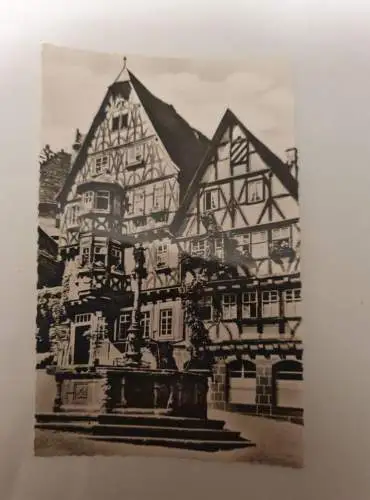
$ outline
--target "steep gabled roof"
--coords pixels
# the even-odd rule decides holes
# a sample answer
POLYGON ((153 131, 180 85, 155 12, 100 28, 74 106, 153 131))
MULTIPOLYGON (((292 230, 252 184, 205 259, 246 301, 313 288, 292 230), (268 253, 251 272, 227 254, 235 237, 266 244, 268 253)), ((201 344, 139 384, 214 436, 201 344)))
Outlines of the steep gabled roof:
POLYGON ((294 199, 298 200, 298 182, 291 174, 287 165, 253 134, 248 130, 245 126, 235 115, 231 110, 227 109, 213 137, 207 152, 199 166, 184 196, 183 201, 172 223, 172 231, 176 231, 184 218, 201 180, 209 164, 217 146, 222 138, 227 128, 231 125, 238 125, 244 133, 246 137, 252 144, 255 150, 266 164, 276 176, 294 199))
POLYGON ((111 96, 121 95, 127 100, 133 87, 157 134, 160 138, 171 159, 179 168, 180 198, 185 191, 207 149, 210 142, 208 138, 200 132, 193 128, 176 112, 175 108, 154 96, 131 72, 127 71, 128 79, 124 81, 115 81, 109 88, 86 136, 75 160, 70 173, 57 199, 63 203, 78 171, 85 161, 89 145, 97 128, 105 118, 105 109, 111 96))

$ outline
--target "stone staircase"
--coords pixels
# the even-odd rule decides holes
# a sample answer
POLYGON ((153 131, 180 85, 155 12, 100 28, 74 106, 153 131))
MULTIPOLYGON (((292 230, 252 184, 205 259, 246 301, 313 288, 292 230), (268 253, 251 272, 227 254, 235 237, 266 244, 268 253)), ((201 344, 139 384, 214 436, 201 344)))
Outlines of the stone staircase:
POLYGON ((136 412, 132 411, 128 413, 115 413, 94 415, 78 413, 41 413, 36 415, 36 428, 63 432, 72 432, 85 435, 89 439, 143 445, 150 445, 212 452, 224 450, 230 450, 255 446, 252 442, 241 437, 239 432, 224 429, 225 422, 221 420, 177 417, 168 415, 158 415, 152 412, 136 412))

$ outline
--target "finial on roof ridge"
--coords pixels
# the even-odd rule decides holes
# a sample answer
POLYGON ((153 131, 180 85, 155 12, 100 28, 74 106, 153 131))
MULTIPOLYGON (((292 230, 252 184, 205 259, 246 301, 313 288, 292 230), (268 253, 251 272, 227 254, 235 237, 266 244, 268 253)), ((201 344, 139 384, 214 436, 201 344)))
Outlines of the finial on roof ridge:
POLYGON ((125 55, 123 58, 123 66, 119 73, 114 82, 120 81, 119 80, 120 78, 127 68, 127 58, 125 55))

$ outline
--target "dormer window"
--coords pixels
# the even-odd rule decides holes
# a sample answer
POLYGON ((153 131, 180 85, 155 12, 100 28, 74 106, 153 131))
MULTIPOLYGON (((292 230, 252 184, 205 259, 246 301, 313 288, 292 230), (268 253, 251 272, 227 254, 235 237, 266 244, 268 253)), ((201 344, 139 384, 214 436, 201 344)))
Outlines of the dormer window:
POLYGON ((95 175, 99 175, 106 172, 108 169, 108 156, 106 155, 103 155, 95 157, 94 172, 95 175))
POLYGON ((203 205, 204 211, 214 210, 219 208, 219 190, 217 189, 212 189, 214 190, 209 190, 205 191, 203 199, 204 203, 203 205))
POLYGON ((112 120, 112 132, 117 131, 128 127, 128 113, 124 113, 113 117, 112 120))

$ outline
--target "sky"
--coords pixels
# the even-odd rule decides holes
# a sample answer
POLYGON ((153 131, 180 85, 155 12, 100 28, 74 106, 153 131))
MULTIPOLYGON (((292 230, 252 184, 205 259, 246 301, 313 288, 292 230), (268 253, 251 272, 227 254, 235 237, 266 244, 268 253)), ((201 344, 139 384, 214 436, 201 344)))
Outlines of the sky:
POLYGON ((122 69, 123 57, 127 56, 127 67, 154 95, 175 107, 178 113, 193 126, 211 138, 227 108, 231 109, 244 125, 278 155, 284 159, 286 149, 295 146, 294 135, 294 102, 292 88, 292 75, 287 61, 272 59, 247 57, 243 60, 206 60, 157 58, 126 54, 108 54, 84 51, 44 44, 42 59, 42 106, 41 147, 48 143, 53 151, 64 150, 70 152, 76 128, 86 134, 108 88, 122 69))

